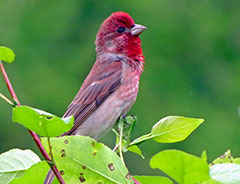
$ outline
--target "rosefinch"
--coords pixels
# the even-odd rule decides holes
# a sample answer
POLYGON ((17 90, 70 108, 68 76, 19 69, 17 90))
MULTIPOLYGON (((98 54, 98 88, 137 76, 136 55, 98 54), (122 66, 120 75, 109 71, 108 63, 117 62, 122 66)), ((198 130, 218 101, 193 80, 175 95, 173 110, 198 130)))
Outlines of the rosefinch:
MULTIPOLYGON (((143 70, 144 58, 141 47, 141 42, 138 36, 146 29, 144 26, 134 23, 133 19, 125 12, 118 12, 114 13, 104 21, 99 30, 95 41, 96 45, 97 58, 95 63, 76 96, 68 108, 64 116, 65 117, 73 115, 75 119, 74 125, 71 130, 65 133, 64 135, 86 135, 96 139, 98 139, 113 127, 114 124, 120 116, 126 115, 126 114, 134 103, 137 96, 140 76, 143 70)), ((54 176, 50 171, 44 183, 51 183, 54 176)))

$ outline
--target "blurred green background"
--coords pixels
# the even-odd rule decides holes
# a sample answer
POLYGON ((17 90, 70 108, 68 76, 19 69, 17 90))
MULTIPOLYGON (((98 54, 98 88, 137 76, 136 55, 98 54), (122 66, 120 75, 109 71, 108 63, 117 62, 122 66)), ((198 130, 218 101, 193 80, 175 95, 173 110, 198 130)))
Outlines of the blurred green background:
MULTIPOLYGON (((138 116, 139 121, 134 131, 133 137, 148 133, 153 125, 161 118, 170 115, 180 115, 203 118, 206 120, 186 141, 174 144, 159 144, 152 141, 146 142, 140 146, 146 157, 145 161, 130 152, 126 154, 127 164, 131 173, 136 174, 151 174, 159 172, 151 170, 148 163, 151 156, 164 149, 174 148, 188 152, 199 156, 203 150, 207 150, 209 161, 220 155, 230 148, 235 156, 240 156, 240 118, 238 112, 240 101, 240 1, 236 0, 152 0, 144 1, 136 0, 106 1, 80 0, 53 0, 49 1, 23 0, 0 0, 0 44, 12 48, 16 54, 16 61, 12 64, 4 64, 18 96, 22 103, 48 111, 61 116, 77 92, 82 82, 88 73, 95 60, 95 36, 102 21, 114 11, 126 11, 134 18, 135 22, 145 25, 148 29, 141 35, 143 51, 146 59, 145 71, 142 75, 138 99, 130 113, 138 116)), ((39 153, 28 132, 21 126, 11 122, 11 107, 0 99, 0 151, 3 152, 15 147, 32 149, 39 153)), ((101 140, 112 147, 115 141, 114 134, 111 132, 101 140)), ((0 91, 9 97, 2 76, 0 76, 0 91)))

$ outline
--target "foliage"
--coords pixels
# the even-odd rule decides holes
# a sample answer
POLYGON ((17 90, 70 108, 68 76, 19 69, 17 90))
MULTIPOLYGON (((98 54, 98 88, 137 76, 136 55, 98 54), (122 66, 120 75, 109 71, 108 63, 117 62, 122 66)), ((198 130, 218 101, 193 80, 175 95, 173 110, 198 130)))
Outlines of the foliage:
MULTIPOLYGON (((91 138, 83 136, 64 136, 59 138, 42 138, 42 142, 48 153, 52 152, 52 156, 64 179, 68 183, 75 183, 79 181, 87 183, 133 183, 131 176, 121 159, 109 148, 103 144, 97 142, 91 138), (51 146, 49 144, 50 140, 51 146)), ((150 164, 153 169, 157 168, 163 171, 171 178, 181 184, 201 183, 208 184, 214 183, 233 184, 240 182, 240 165, 232 162, 239 160, 233 158, 229 150, 223 155, 218 158, 208 165, 206 151, 203 152, 201 158, 192 155, 178 150, 165 150, 158 153, 150 159, 150 164)), ((162 119, 154 125, 151 132, 152 136, 148 136, 148 139, 142 139, 143 135, 131 142, 131 134, 136 122, 136 118, 131 116, 119 119, 119 133, 115 131, 117 138, 116 145, 119 144, 118 151, 120 153, 124 150, 125 153, 131 148, 150 139, 152 139, 158 142, 169 140, 170 143, 174 142, 178 142, 185 139, 195 129, 204 121, 200 119, 190 118, 179 116, 169 116, 162 119), (159 135, 164 135, 164 139, 159 139, 159 135), (181 125, 185 125, 183 129, 181 125)), ((33 121, 33 117, 38 117, 43 115, 47 117, 55 118, 55 116, 46 112, 39 110, 36 111, 31 108, 26 106, 22 106, 25 111, 21 111, 21 108, 17 108, 12 112, 15 120, 22 120, 21 117, 24 117, 24 126, 35 129, 36 121, 33 121), (20 109, 19 113, 14 112, 16 109, 20 109)), ((41 183, 49 169, 43 161, 32 167, 21 177, 17 176, 13 183, 29 181, 34 181, 34 183, 41 183), (40 165, 42 165, 39 177, 32 177, 40 165)), ((152 182, 170 183, 172 181, 162 176, 136 176, 144 184, 152 182)), ((45 126, 45 132, 51 132, 52 126, 45 126)), ((141 150, 137 147, 132 151, 142 155, 141 150)), ((62 125, 62 121, 56 121, 54 125, 58 127, 62 125)))
POLYGON ((11 183, 12 184, 17 184, 30 183, 39 184, 43 184, 44 180, 46 176, 46 172, 49 170, 49 166, 46 161, 42 161, 35 164, 26 171, 22 177, 14 179, 11 183))
MULTIPOLYGON (((127 169, 121 161, 120 159, 111 149, 104 145, 95 141, 94 139, 88 137, 80 136, 65 136, 60 138, 51 138, 51 141, 53 156, 58 168, 62 174, 63 177, 66 183, 77 183, 82 180, 86 181, 86 183, 119 183, 117 184, 126 183, 133 183, 130 177, 130 175, 127 169)), ((42 141, 45 148, 49 151, 49 147, 48 142, 45 137, 42 141)))
MULTIPOLYGON (((136 145, 151 139, 160 143, 172 143, 182 141, 205 120, 200 119, 188 118, 180 116, 169 116, 162 119, 153 126, 151 133, 140 137, 131 142, 131 135, 136 123, 137 118, 133 116, 124 117, 119 119, 118 132, 114 130, 116 134, 116 147, 113 149, 119 153, 120 158, 109 148, 103 144, 97 142, 91 138, 83 136, 66 136, 53 138, 62 134, 70 129, 73 125, 74 117, 61 118, 44 111, 26 106, 13 107, 13 121, 21 124, 31 130, 47 138, 42 138, 42 143, 50 156, 52 163, 47 164, 57 166, 65 182, 70 183, 76 183, 80 182, 89 183, 135 183, 125 164, 122 152, 132 151, 134 153, 138 154, 144 158, 140 148, 136 145)), ((202 159, 174 150, 169 151, 163 151, 154 156, 151 160, 150 164, 152 168, 158 168, 165 172, 174 179, 180 183, 201 182, 210 178, 208 171, 209 169, 207 162, 202 159), (175 171, 178 167, 178 172, 175 171)), ((14 170, 9 171, 7 166, 3 167, 3 177, 8 176, 3 182, 8 183, 13 180, 13 183, 25 183, 30 181, 36 183, 41 183, 49 169, 44 161, 30 167, 31 165, 23 169, 21 167, 14 170), (34 177, 35 172, 41 167, 39 177, 34 177), (27 170, 24 176, 20 177, 22 170, 27 170)), ((171 180, 161 176, 137 176, 143 183, 156 182, 172 183, 171 180)), ((8 152, 2 154, 5 160, 8 152)), ((21 155, 17 154, 16 156, 20 161, 21 155)), ((10 100, 4 98, 7 102, 11 104, 10 100)), ((25 160, 21 160, 24 165, 25 160)), ((15 92, 10 90, 11 94, 15 92)), ((7 85, 10 82, 6 81, 7 85)))
POLYGON ((167 150, 160 152, 154 156, 152 158, 150 162, 151 167, 153 168, 157 168, 165 172, 166 173, 179 183, 182 184, 199 183, 209 179, 209 167, 206 161, 202 160, 202 159, 192 155, 176 150, 167 150))
POLYGON ((26 170, 27 170, 33 165, 39 162, 40 162, 40 158, 34 153, 30 150, 11 149, 11 150, 8 151, 1 154, 0 157, 0 183, 9 183, 16 178, 19 178, 23 176, 26 170))
POLYGON ((177 116, 169 116, 167 117, 162 119, 157 123, 154 125, 152 129, 150 134, 144 135, 138 138, 131 143, 131 145, 139 144, 140 143, 146 140, 151 139, 155 140, 156 142, 163 143, 171 143, 178 142, 183 140, 190 135, 192 131, 198 127, 204 121, 203 119, 199 119, 189 118, 177 116))
POLYGON ((217 164, 212 166, 210 170, 210 174, 213 179, 222 183, 231 184, 235 184, 240 183, 240 164, 226 163, 222 163, 224 164, 217 164))
POLYGON ((15 55, 13 51, 9 48, 2 46, 0 46, 0 62, 1 60, 9 63, 10 63, 14 61, 15 57, 15 55))
POLYGON ((161 176, 134 176, 134 178, 136 178, 140 183, 145 184, 173 184, 173 183, 169 178, 161 176))
POLYGON ((14 107, 13 110, 13 122, 17 122, 21 124, 27 128, 32 130, 37 133, 41 136, 50 137, 54 137, 59 136, 72 128, 74 120, 73 116, 71 116, 64 118, 60 118, 54 115, 38 109, 33 108, 26 106, 20 106, 18 107, 14 107))

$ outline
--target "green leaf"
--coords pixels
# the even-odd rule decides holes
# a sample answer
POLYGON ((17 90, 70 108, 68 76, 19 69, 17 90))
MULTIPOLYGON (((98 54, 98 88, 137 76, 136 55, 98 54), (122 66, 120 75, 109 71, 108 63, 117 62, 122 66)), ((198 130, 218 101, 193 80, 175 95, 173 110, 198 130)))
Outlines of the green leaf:
POLYGON ((145 158, 142 153, 139 147, 135 145, 132 146, 127 148, 128 150, 139 155, 144 159, 145 159, 145 158))
POLYGON ((149 139, 152 139, 160 143, 172 143, 181 141, 187 138, 199 125, 203 123, 203 119, 190 118, 179 116, 169 116, 162 119, 152 127, 151 133, 142 136, 134 140, 130 145, 138 144, 149 139))
POLYGON ((228 151, 226 152, 222 155, 214 160, 210 165, 212 165, 224 163, 233 163, 233 159, 234 160, 231 154, 231 151, 230 150, 226 150, 228 151))
POLYGON ((27 128, 35 132, 41 136, 49 137, 53 137, 58 136, 66 132, 71 129, 73 125, 74 119, 72 116, 64 118, 61 118, 47 112, 26 106, 21 106, 13 108, 13 121, 21 124, 27 128))
POLYGON ((13 51, 9 48, 2 46, 0 46, 0 60, 10 63, 14 61, 15 57, 15 55, 13 51))
POLYGON ((206 180, 209 179, 209 167, 207 163, 203 160, 202 159, 184 152, 176 150, 167 150, 160 152, 154 156, 153 157, 150 162, 150 166, 153 168, 157 168, 163 171, 176 181, 181 184, 195 184, 206 180))
POLYGON ((137 117, 133 116, 128 116, 124 118, 125 120, 124 126, 123 129, 123 136, 125 140, 129 141, 131 136, 131 134, 134 128, 137 121, 137 117))
POLYGON ((161 176, 134 176, 134 178, 142 184, 173 184, 173 183, 169 178, 161 176))
MULTIPOLYGON (((144 159, 144 157, 139 147, 135 145, 129 147, 130 137, 131 137, 131 133, 134 127, 137 120, 137 118, 132 116, 128 116, 124 118, 122 116, 119 120, 119 123, 118 128, 120 132, 122 129, 123 133, 122 146, 122 151, 125 152, 130 151, 139 155, 144 159)), ((113 129, 112 129, 113 131, 116 135, 116 145, 119 144, 120 138, 120 136, 118 132, 113 129)))
POLYGON ((217 181, 210 178, 210 179, 207 180, 201 183, 202 184, 222 184, 222 183, 217 181))
MULTIPOLYGON (((141 156, 144 160, 145 158, 141 151, 139 147, 135 145, 128 147, 128 145, 129 145, 127 141, 123 139, 122 142, 122 151, 125 152, 130 151, 141 156)), ((113 128, 113 130, 116 135, 116 145, 119 144, 119 139, 120 141, 119 136, 119 135, 113 128)))
MULTIPOLYGON (((97 142, 93 139, 89 137, 81 136, 66 136, 58 138, 51 138, 50 140, 51 142, 53 155, 57 166, 63 177, 66 183, 79 183, 84 180, 84 184, 100 183, 109 184, 115 183, 122 184, 124 183, 129 184, 133 182, 126 167, 123 164, 117 154, 116 154, 109 148, 103 144, 97 142)), ((49 150, 46 138, 42 138, 42 142, 47 151, 49 150)))
POLYGON ((239 184, 240 182, 240 165, 238 164, 228 163, 224 163, 222 164, 217 164, 210 167, 210 174, 211 178, 224 184, 239 184))
POLYGON ((240 164, 240 158, 235 158, 233 161, 233 163, 238 164, 240 164))
POLYGON ((13 149, 11 150, 1 154, 0 157, 0 183, 2 183, 6 184, 10 182, 15 178, 18 178, 22 176, 24 172, 34 164, 38 163, 40 160, 38 156, 33 152, 30 150, 23 150, 17 149, 13 149))
POLYGON ((202 159, 207 162, 207 154, 206 150, 204 150, 201 155, 201 159, 202 159))
MULTIPOLYGON (((132 116, 128 116, 126 117, 120 117, 118 124, 118 129, 121 130, 122 130, 123 134, 123 139, 126 140, 127 144, 128 145, 130 141, 131 134, 135 126, 137 119, 137 117, 132 116)), ((118 135, 117 133, 116 135, 118 135)))
POLYGON ((11 183, 12 184, 17 184, 30 183, 39 184, 43 184, 45 178, 48 172, 50 167, 46 161, 42 161, 32 166, 27 170, 26 171, 22 177, 14 179, 11 183))

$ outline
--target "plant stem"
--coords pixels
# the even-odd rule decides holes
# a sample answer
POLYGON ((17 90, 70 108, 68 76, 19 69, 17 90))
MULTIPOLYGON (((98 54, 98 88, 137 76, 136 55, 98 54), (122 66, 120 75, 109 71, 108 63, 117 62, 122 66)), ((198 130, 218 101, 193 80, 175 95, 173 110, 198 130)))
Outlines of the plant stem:
POLYGON ((10 82, 6 72, 3 65, 2 61, 0 61, 0 69, 4 78, 5 82, 12 97, 14 101, 18 104, 20 104, 18 99, 10 82))
POLYGON ((113 149, 114 152, 116 152, 119 147, 119 142, 113 149))
MULTIPOLYGON (((65 184, 65 183, 62 177, 55 164, 52 164, 52 161, 46 151, 41 143, 40 139, 36 133, 30 130, 28 130, 36 144, 39 149, 41 153, 49 164, 51 168, 58 180, 61 184, 65 184)), ((5 82, 12 97, 17 106, 19 106, 21 105, 12 86, 5 70, 3 64, 0 59, 0 69, 4 78, 5 82)))
POLYGON ((120 132, 119 143, 119 154, 122 161, 125 166, 126 166, 125 163, 122 151, 122 143, 123 129, 123 121, 122 124, 120 120, 121 125, 120 126, 120 130, 119 134, 120 132))
POLYGON ((49 153, 53 164, 55 164, 54 157, 53 158, 52 148, 51 144, 50 139, 51 138, 47 137, 49 148, 49 153))
POLYGON ((13 103, 5 96, 1 93, 0 94, 0 98, 1 98, 7 102, 9 104, 14 107, 15 107, 14 103, 13 103))
POLYGON ((140 182, 136 180, 133 176, 131 176, 135 184, 142 184, 140 182))

